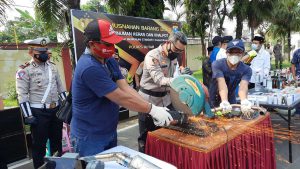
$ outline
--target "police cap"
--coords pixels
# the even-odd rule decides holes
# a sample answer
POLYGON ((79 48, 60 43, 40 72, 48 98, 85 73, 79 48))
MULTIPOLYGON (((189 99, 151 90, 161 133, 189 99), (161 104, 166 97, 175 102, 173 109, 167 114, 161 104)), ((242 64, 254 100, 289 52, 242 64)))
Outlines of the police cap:
POLYGON ((24 41, 24 43, 30 45, 28 46, 33 47, 33 50, 40 51, 40 52, 44 52, 48 50, 47 45, 50 41, 50 39, 49 38, 41 37, 39 38, 27 40, 24 41))

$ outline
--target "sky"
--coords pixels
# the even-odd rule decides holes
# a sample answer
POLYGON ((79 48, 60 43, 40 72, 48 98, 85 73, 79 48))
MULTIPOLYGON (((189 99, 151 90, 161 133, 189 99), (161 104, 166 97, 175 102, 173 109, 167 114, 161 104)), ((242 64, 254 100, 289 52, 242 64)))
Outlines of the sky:
MULTIPOLYGON (((13 9, 6 9, 6 12, 8 20, 13 20, 14 18, 19 16, 19 13, 14 9, 17 8, 18 8, 22 10, 26 10, 32 15, 30 16, 34 16, 34 8, 33 4, 34 0, 14 0, 15 4, 12 8, 13 9)), ((234 34, 235 23, 234 21, 226 20, 224 23, 224 28, 225 26, 226 30, 225 34, 230 35, 230 34, 234 34)), ((173 13, 169 11, 165 11, 164 16, 166 16, 168 18, 176 20, 175 19, 175 15, 173 15, 173 13)), ((88 0, 81 0, 81 4, 85 4, 88 0)), ((2 30, 5 28, 2 26, 0 26, 0 30, 2 30)), ((182 21, 186 19, 183 17, 181 17, 183 18, 179 20, 182 21)), ((181 11, 183 10, 183 8, 177 10, 181 11)))

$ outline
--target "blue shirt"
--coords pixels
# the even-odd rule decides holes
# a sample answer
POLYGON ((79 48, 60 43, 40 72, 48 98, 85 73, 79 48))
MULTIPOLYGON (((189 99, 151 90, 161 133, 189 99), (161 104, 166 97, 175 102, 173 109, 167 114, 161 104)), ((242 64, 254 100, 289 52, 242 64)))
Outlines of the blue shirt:
POLYGON ((291 61, 291 63, 295 65, 296 71, 296 75, 298 75, 299 77, 300 73, 300 49, 298 49, 294 52, 293 57, 291 61))
POLYGON ((76 67, 72 83, 72 111, 73 111, 71 123, 71 133, 75 136, 82 139, 87 138, 94 138, 96 139, 102 136, 116 132, 117 124, 118 122, 119 106, 105 97, 107 94, 112 92, 117 89, 117 84, 114 82, 116 81, 123 78, 123 77, 119 69, 118 63, 112 58, 106 60, 104 65, 101 63, 92 56, 88 54, 83 54, 80 58, 76 67))
POLYGON ((212 70, 213 74, 212 77, 212 81, 209 89, 210 103, 212 107, 219 107, 221 100, 219 93, 217 79, 223 77, 225 80, 228 90, 228 101, 232 104, 236 103, 235 91, 241 80, 244 80, 249 81, 251 77, 252 73, 251 68, 247 65, 241 62, 240 62, 235 70, 231 70, 227 64, 227 60, 228 59, 225 58, 217 60, 212 64, 212 70))
POLYGON ((220 49, 219 47, 215 46, 213 49, 212 54, 211 52, 210 59, 210 60, 212 64, 215 60, 216 62, 216 57, 220 49))

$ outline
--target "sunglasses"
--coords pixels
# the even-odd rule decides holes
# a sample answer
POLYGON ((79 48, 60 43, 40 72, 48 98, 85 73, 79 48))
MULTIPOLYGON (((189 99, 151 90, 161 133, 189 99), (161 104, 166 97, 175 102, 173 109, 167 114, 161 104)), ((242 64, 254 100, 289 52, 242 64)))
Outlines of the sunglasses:
POLYGON ((172 42, 173 46, 174 46, 175 50, 174 52, 178 53, 182 53, 184 50, 177 48, 174 42, 172 42))

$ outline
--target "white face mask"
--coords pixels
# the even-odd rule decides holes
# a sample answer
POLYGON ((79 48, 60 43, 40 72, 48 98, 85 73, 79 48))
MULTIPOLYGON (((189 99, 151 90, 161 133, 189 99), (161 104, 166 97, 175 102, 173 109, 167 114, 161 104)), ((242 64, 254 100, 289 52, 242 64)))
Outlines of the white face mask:
POLYGON ((233 56, 228 56, 227 58, 229 62, 233 65, 237 64, 240 60, 240 57, 236 55, 231 55, 233 56))

